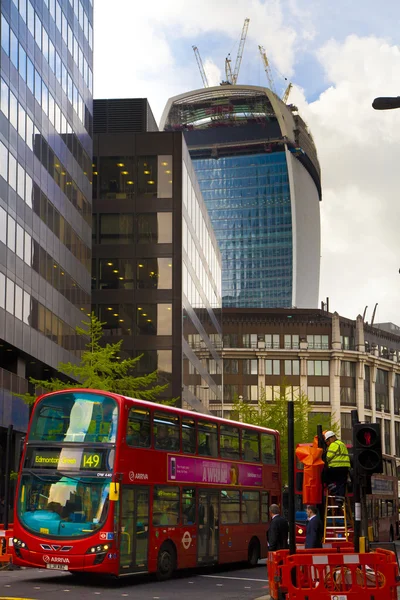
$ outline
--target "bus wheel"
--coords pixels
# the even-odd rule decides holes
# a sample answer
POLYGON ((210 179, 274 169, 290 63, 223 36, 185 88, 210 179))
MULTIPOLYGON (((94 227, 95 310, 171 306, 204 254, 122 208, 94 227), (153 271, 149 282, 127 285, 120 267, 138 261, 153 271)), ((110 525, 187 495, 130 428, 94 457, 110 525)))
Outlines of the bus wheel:
POLYGON ((390 542, 394 542, 394 531, 392 527, 390 528, 389 541, 390 542))
POLYGON ((257 538, 253 538, 250 542, 248 550, 248 562, 251 567, 253 567, 257 566, 259 558, 260 558, 260 546, 259 542, 257 538))
POLYGON ((172 575, 175 570, 176 566, 176 557, 175 550, 173 546, 170 542, 164 542, 162 545, 158 554, 157 565, 157 569, 156 576, 159 581, 163 581, 169 579, 172 575))

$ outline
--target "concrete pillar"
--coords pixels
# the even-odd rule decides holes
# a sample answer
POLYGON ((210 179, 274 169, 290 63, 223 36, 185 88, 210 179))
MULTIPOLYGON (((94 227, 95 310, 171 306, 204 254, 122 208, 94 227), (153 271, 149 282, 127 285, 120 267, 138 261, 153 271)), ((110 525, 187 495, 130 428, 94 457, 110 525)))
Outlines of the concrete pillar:
POLYGON ((330 402, 331 406, 332 422, 334 421, 338 423, 339 429, 341 426, 341 417, 340 394, 340 360, 338 357, 334 357, 330 363, 330 402))
POLYGON ((307 371, 307 360, 308 356, 300 356, 300 382, 299 386, 300 388, 300 392, 305 395, 309 394, 308 393, 307 371))
POLYGON ((376 398, 375 396, 377 369, 376 365, 371 365, 370 370, 371 379, 370 384, 370 392, 372 411, 372 422, 376 422, 376 416, 377 418, 376 409, 376 398))
POLYGON ((361 315, 358 315, 356 321, 356 334, 355 347, 356 351, 363 352, 365 352, 364 328, 364 323, 363 319, 361 315))
POLYGON ((364 393, 364 386, 365 370, 364 366, 365 362, 364 357, 356 363, 356 404, 358 412, 359 420, 364 422, 365 416, 364 393))
POLYGON ((340 318, 338 313, 334 311, 332 318, 332 349, 335 350, 341 350, 340 324, 340 318))
POLYGON ((395 456, 396 453, 395 438, 395 431, 394 408, 394 393, 395 377, 395 373, 393 370, 389 372, 388 376, 389 394, 389 399, 390 421, 390 453, 395 456))

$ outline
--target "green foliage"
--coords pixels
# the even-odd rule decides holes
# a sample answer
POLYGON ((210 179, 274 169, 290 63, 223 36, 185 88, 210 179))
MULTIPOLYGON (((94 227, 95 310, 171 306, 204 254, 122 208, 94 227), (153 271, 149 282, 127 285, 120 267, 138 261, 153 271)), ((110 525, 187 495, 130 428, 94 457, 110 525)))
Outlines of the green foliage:
MULTIPOLYGON (((275 396, 273 401, 267 401, 264 387, 260 389, 258 405, 253 405, 235 398, 232 417, 242 422, 277 430, 280 434, 280 442, 282 473, 282 483, 286 486, 288 479, 288 427, 287 408, 288 402, 292 400, 291 396, 292 388, 283 382, 280 387, 280 394, 275 396)), ((332 422, 332 415, 328 413, 313 414, 311 411, 313 406, 305 394, 300 392, 293 397, 294 409, 294 428, 295 446, 300 443, 312 442, 317 432, 317 424, 322 425, 322 430, 331 429, 336 433, 338 429, 337 423, 332 422)))
MULTIPOLYGON (((49 392, 72 388, 80 388, 95 389, 117 393, 136 398, 155 402, 163 392, 168 388, 168 384, 162 385, 158 383, 158 371, 149 374, 135 377, 132 373, 143 355, 130 359, 119 360, 119 356, 123 341, 104 345, 100 343, 103 336, 103 323, 92 313, 89 321, 83 321, 84 327, 76 327, 77 335, 88 340, 84 350, 79 364, 67 363, 58 364, 58 370, 72 379, 64 381, 58 378, 53 378, 49 380, 38 380, 30 377, 29 381, 36 389, 40 388, 45 392, 49 392)), ((30 406, 35 401, 36 395, 27 394, 15 394, 20 397, 30 406)), ((163 404, 174 404, 175 400, 164 401, 163 404)))

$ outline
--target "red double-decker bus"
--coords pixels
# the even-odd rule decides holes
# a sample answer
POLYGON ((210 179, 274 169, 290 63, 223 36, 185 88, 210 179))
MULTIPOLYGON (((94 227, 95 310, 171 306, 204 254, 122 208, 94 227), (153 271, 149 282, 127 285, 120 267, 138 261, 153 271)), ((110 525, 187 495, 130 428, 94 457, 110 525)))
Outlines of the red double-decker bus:
POLYGON ((16 565, 68 571, 73 573, 96 572, 120 575, 155 571, 160 579, 168 578, 175 569, 246 560, 253 565, 267 553, 266 536, 269 503, 280 503, 281 493, 279 434, 275 431, 125 397, 102 391, 73 389, 40 396, 34 405, 24 449, 18 484, 14 524, 13 552, 16 565))

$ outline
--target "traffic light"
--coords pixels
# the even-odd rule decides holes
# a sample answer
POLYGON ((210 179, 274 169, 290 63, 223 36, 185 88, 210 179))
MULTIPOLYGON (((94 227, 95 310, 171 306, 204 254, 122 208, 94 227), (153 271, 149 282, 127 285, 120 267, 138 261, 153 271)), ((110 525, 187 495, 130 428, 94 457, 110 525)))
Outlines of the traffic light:
POLYGON ((364 424, 358 423, 353 425, 353 444, 354 452, 353 457, 354 463, 354 467, 359 475, 369 475, 383 472, 382 453, 382 448, 381 429, 379 424, 373 423, 364 424))

